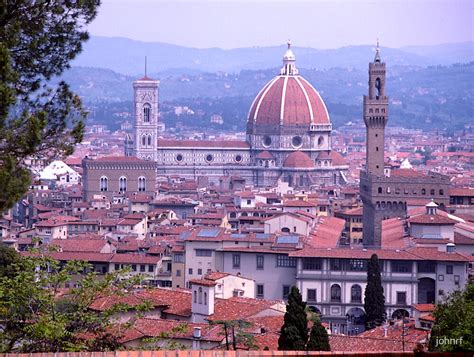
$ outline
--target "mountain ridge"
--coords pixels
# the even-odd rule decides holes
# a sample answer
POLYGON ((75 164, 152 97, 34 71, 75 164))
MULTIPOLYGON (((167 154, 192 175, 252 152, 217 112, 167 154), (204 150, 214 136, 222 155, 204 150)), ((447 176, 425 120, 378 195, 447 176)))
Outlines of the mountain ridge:
MULTIPOLYGON (((147 42, 134 40, 122 37, 110 37, 92 36, 90 40, 84 44, 83 51, 72 63, 73 66, 95 67, 112 69, 116 72, 136 76, 144 73, 144 58, 147 56, 149 70, 153 72, 169 70, 185 69, 189 72, 193 71, 212 72, 227 72, 234 73, 243 70, 258 70, 280 66, 282 56, 287 45, 246 47, 232 49, 210 48, 201 49, 160 42, 147 42)), ((381 52, 384 60, 392 65, 414 65, 425 66, 441 64, 446 65, 458 62, 468 62, 474 60, 474 42, 444 44, 433 46, 410 46, 398 49, 382 47, 381 52)), ((294 47, 298 67, 309 68, 327 69, 333 67, 355 68, 359 69, 365 68, 374 55, 374 46, 368 45, 359 45, 355 46, 346 46, 335 49, 317 49, 309 47, 294 47)))

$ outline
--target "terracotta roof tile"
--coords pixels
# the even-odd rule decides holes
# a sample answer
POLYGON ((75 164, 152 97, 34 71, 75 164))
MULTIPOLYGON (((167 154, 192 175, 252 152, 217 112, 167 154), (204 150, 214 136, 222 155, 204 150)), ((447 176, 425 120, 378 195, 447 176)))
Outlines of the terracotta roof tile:
POLYGON ((292 168, 314 168, 315 166, 314 162, 313 161, 307 154, 300 151, 297 151, 293 152, 287 156, 283 163, 283 167, 292 168))

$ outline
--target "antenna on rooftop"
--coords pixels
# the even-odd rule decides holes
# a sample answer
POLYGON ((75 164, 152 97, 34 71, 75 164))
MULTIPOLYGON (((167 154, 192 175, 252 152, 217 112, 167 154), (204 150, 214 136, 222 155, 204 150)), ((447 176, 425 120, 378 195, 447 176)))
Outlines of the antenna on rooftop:
POLYGON ((145 77, 147 77, 147 56, 145 56, 145 77))

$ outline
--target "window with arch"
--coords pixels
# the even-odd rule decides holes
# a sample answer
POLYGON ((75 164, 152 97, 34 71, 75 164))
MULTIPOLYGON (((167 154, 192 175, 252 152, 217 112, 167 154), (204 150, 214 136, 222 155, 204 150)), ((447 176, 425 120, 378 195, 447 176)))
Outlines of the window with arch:
POLYGON ((138 178, 138 190, 139 192, 143 192, 146 191, 146 178, 142 176, 138 178))
POLYGON ((152 134, 148 135, 147 140, 147 142, 148 146, 152 146, 152 135, 150 135, 152 134))
POLYGON ((197 303, 197 291, 194 291, 194 303, 197 303))
POLYGON ((146 145, 146 137, 144 134, 141 139, 142 147, 145 147, 146 145))
POLYGON ((382 187, 378 187, 378 193, 381 194, 383 193, 383 191, 382 187))
POLYGON ((356 284, 351 286, 351 302, 361 302, 362 290, 360 285, 356 284))
POLYGON ((151 118, 151 108, 150 104, 146 103, 143 107, 143 120, 145 123, 149 123, 151 118))
POLYGON ((124 192, 127 191, 127 178, 123 176, 119 178, 119 190, 120 192, 124 192))
POLYGON ((375 82, 375 87, 377 91, 377 96, 378 98, 381 94, 382 85, 381 82, 380 78, 377 78, 375 82))
POLYGON ((106 176, 102 176, 100 179, 100 191, 104 192, 108 191, 108 178, 106 176))
POLYGON ((336 284, 335 284, 331 286, 331 301, 336 302, 341 302, 341 289, 340 285, 336 284))
POLYGON ((440 196, 444 195, 444 190, 442 189, 439 190, 439 195, 442 195, 440 196))
POLYGON ((422 196, 423 195, 426 195, 426 190, 424 187, 421 191, 422 196))
POLYGON ((204 292, 204 305, 207 305, 207 294, 208 293, 204 292))
POLYGON ((202 304, 202 293, 203 295, 202 287, 199 287, 198 294, 198 300, 199 304, 202 304))
POLYGON ((433 189, 430 190, 430 195, 434 195, 435 194, 435 190, 433 189))

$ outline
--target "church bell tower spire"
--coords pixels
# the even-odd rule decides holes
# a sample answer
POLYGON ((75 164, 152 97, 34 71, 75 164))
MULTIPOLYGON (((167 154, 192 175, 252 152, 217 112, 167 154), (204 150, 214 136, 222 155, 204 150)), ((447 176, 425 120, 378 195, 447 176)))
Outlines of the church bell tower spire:
POLYGON ((369 86, 368 95, 364 96, 363 100, 364 116, 364 120, 366 128, 366 173, 379 176, 384 176, 384 143, 385 129, 388 119, 388 98, 385 94, 386 72, 386 68, 385 63, 381 60, 378 40, 375 57, 373 62, 369 63, 369 86))

